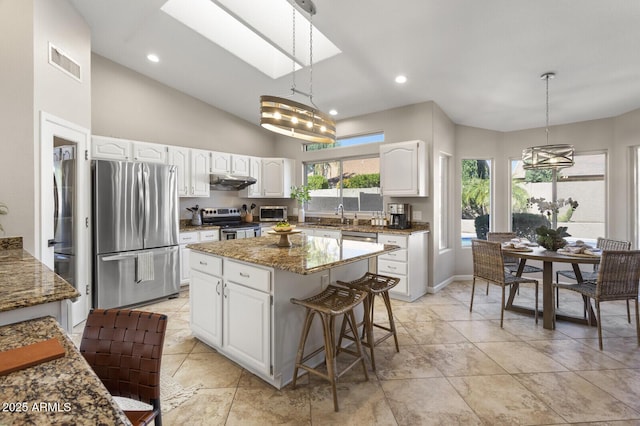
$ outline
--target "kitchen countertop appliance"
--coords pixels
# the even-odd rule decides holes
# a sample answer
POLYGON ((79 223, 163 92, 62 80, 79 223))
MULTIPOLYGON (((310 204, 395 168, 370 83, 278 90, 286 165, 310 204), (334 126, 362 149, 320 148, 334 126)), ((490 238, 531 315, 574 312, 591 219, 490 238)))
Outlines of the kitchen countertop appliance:
POLYGON ((411 204, 389 203, 387 211, 390 217, 390 222, 387 228, 398 229, 406 229, 411 228, 411 204))
POLYGON ((135 305, 179 293, 180 277, 178 235, 179 212, 177 190, 177 175, 175 166, 137 162, 95 160, 92 164, 93 244, 93 306, 97 308, 109 308, 135 305))
POLYGON ((260 206, 259 209, 260 221, 272 222, 286 221, 288 213, 287 206, 260 206))
POLYGON ((213 208, 203 208, 201 211, 203 225, 213 225, 221 227, 220 240, 226 240, 257 237, 261 236, 261 228, 259 223, 247 223, 242 221, 240 209, 227 207, 217 207, 213 208))

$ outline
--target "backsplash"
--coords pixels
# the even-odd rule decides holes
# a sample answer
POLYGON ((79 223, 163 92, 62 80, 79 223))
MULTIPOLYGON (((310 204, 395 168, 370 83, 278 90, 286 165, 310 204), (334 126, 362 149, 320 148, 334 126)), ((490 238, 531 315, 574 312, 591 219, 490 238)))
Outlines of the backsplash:
POLYGON ((22 249, 23 247, 23 241, 22 237, 7 237, 3 238, 0 238, 0 250, 11 250, 22 249))

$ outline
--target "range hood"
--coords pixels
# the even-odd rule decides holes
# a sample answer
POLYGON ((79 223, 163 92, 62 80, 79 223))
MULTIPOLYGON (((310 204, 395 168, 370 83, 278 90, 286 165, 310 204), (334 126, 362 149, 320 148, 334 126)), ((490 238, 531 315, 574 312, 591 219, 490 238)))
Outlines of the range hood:
POLYGON ((238 176, 227 174, 210 174, 210 189, 215 190, 227 190, 225 191, 239 190, 243 189, 257 182, 255 178, 248 176, 238 176))

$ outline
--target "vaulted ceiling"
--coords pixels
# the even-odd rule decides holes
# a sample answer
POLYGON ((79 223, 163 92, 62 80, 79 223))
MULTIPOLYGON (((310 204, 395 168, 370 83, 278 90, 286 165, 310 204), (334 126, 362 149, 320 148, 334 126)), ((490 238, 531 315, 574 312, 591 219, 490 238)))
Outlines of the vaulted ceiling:
MULTIPOLYGON (((550 83, 550 120, 552 125, 614 116, 640 107, 640 2, 633 0, 373 0, 367 1, 315 0, 317 11, 312 23, 343 52, 313 65, 313 99, 322 110, 337 109, 337 120, 400 106, 433 100, 458 124, 502 131, 543 127, 545 122, 545 84, 539 77, 543 72, 552 71, 558 75, 550 83), (393 81, 400 73, 409 80, 401 86, 393 81)), ((217 107, 257 124, 259 120, 258 97, 263 94, 282 96, 287 94, 291 85, 291 74, 274 80, 159 10, 166 0, 70 0, 91 26, 93 52, 98 54, 217 107), (151 63, 145 57, 152 51, 160 57, 160 63, 151 63)), ((309 80, 308 67, 296 73, 297 88, 305 90, 309 80)), ((290 24, 291 14, 271 18, 290 24)))

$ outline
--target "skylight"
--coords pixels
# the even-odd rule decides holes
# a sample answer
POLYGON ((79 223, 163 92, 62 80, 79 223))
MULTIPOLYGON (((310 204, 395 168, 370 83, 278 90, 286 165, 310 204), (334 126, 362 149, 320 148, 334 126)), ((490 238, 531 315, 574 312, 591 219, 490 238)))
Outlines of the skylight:
MULTIPOLYGON (((169 0, 162 6, 161 10, 267 75, 274 79, 284 76, 292 71, 292 5, 285 0, 169 0)), ((300 64, 309 65, 309 20, 296 10, 296 70, 302 68, 300 64)), ((313 46, 314 64, 341 52, 338 48, 314 27, 313 32, 313 46)))

